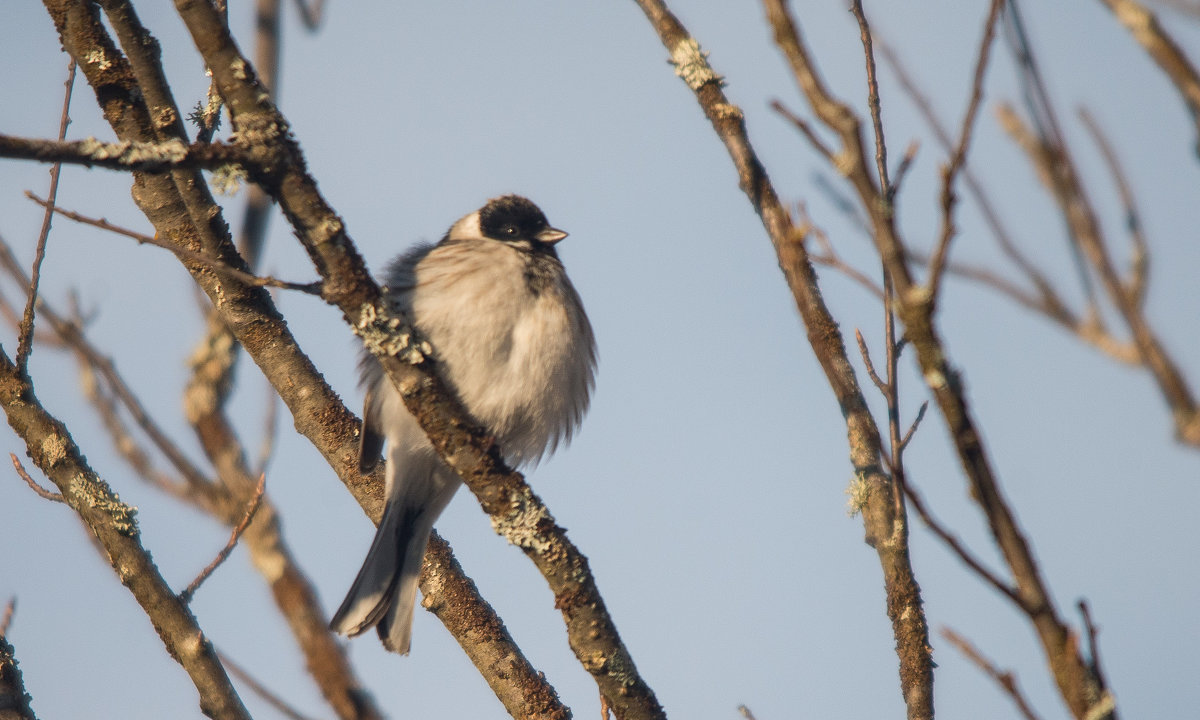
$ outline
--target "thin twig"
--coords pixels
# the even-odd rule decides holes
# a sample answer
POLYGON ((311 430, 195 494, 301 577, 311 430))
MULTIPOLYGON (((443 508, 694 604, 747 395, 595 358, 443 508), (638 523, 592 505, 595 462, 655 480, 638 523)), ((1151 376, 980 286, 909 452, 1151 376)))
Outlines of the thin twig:
POLYGON ((1093 673, 1097 678, 1098 683, 1103 689, 1108 687, 1101 665, 1098 640, 1099 631, 1092 617, 1087 601, 1082 599, 1076 603, 1082 617, 1088 643, 1088 655, 1090 659, 1090 666, 1093 673))
POLYGON ((792 233, 802 243, 812 236, 821 248, 822 254, 810 253, 809 258, 815 264, 833 268, 860 285, 882 302, 883 290, 873 279, 847 263, 838 255, 824 230, 812 223, 804 203, 798 205, 799 222, 793 225, 792 233))
POLYGON ((182 602, 188 604, 197 589, 228 557, 232 552, 242 534, 247 528, 257 511, 265 489, 265 473, 260 477, 253 496, 250 500, 243 519, 233 530, 227 543, 208 566, 199 574, 179 596, 182 602))
POLYGON ((906 484, 904 490, 908 499, 923 521, 962 561, 984 580, 1022 609, 1026 608, 1025 602, 1014 588, 1009 585, 970 553, 963 543, 943 525, 930 514, 916 489, 906 484))
POLYGON ((1027 720, 1039 720, 1019 689, 1015 675, 1010 671, 1000 670, 990 661, 986 658, 967 640, 948 628, 943 628, 941 634, 973 663, 996 682, 1012 700, 1023 717, 1027 720))
POLYGON ((921 405, 916 416, 901 441, 899 446, 900 450, 905 449, 913 437, 917 429, 924 417, 929 404, 929 401, 924 401, 921 405))
POLYGON ((879 185, 882 195, 890 202, 894 194, 889 180, 887 164, 887 152, 881 114, 881 105, 879 95, 873 44, 872 33, 860 0, 853 0, 851 8, 859 27, 866 65, 866 76, 868 88, 868 105, 873 127, 876 152, 875 158, 879 185))
POLYGON ((890 189, 891 197, 888 198, 889 202, 898 194, 903 182, 912 166, 920 147, 920 142, 914 139, 908 145, 894 175, 890 189))
POLYGON ((267 412, 264 421, 264 427, 263 434, 256 463, 256 474, 263 475, 273 455, 278 426, 279 410, 279 403, 277 393, 268 385, 266 389, 268 397, 266 401, 267 412))
MULTIPOLYGON (((27 366, 33 343, 34 315, 40 281, 41 266, 44 260, 53 214, 51 207, 56 201, 62 164, 57 162, 52 165, 50 172, 50 184, 48 193, 49 203, 45 210, 42 224, 36 244, 35 257, 31 273, 28 296, 20 327, 15 361, 20 372, 27 372, 27 366)), ((72 58, 69 63, 58 135, 58 140, 63 142, 70 120, 69 113, 71 97, 76 73, 76 61, 72 58)))
POLYGON ((33 480, 14 453, 9 454, 15 469, 18 474, 34 492, 44 499, 55 502, 62 503, 66 502, 64 497, 59 493, 46 490, 33 480))
POLYGON ((954 187, 957 178, 965 163, 983 94, 983 85, 996 26, 1006 0, 992 0, 988 16, 985 22, 983 36, 979 44, 979 49, 972 80, 970 98, 959 132, 959 138, 947 166, 943 168, 941 193, 942 223, 941 234, 930 260, 926 283, 930 297, 936 301, 945 269, 950 244, 957 231, 954 219, 954 209, 957 199, 954 187))
POLYGON ((1017 62, 1018 75, 1025 106, 1030 115, 1035 132, 1021 142, 1029 154, 1033 148, 1043 156, 1038 169, 1063 210, 1063 217, 1069 241, 1068 245, 1087 304, 1087 313, 1100 323, 1104 322, 1096 289, 1083 249, 1085 238, 1099 233, 1091 203, 1078 179, 1072 157, 1027 33, 1017 0, 1011 0, 1008 5, 1006 36, 1010 49, 1017 62))
POLYGON ((800 117, 785 106, 778 100, 773 100, 770 104, 771 108, 790 122, 800 131, 814 148, 830 161, 834 161, 834 153, 822 140, 808 121, 800 117))
MULTIPOLYGON (((972 172, 968 158, 964 158, 961 176, 976 203, 985 222, 1003 253, 1037 289, 1041 301, 1025 301, 1016 295, 1025 295, 1019 292, 1014 295, 1014 299, 1032 309, 1049 308, 1054 312, 1072 317, 1071 323, 1063 323, 1073 328, 1075 324, 1074 315, 1058 296, 1050 280, 1020 251, 979 179, 972 172)), ((947 129, 935 113, 930 99, 921 91, 901 60, 887 43, 881 42, 877 37, 877 42, 884 57, 900 85, 930 128, 942 149, 949 154, 954 152, 954 145, 947 129)), ((948 271, 956 272, 954 264, 949 262, 948 271)), ((1002 284, 1016 287, 1003 280, 1002 284)))
POLYGON ((313 720, 310 716, 306 716, 290 705, 281 697, 267 688, 242 667, 231 659, 228 654, 218 651, 218 656, 222 664, 230 674, 282 714, 291 720, 313 720))
POLYGON ((888 385, 877 373, 874 367, 864 338, 860 330, 856 328, 855 335, 859 349, 869 376, 880 392, 886 395, 888 385))
POLYGON ((1116 187, 1125 215, 1125 223, 1132 245, 1132 266, 1129 280, 1125 284, 1125 292, 1138 309, 1143 308, 1147 285, 1149 266, 1149 250, 1140 219, 1141 215, 1130 183, 1113 146, 1088 110, 1082 107, 1077 111, 1081 120, 1096 144, 1116 187))
MULTIPOLYGON (((166 434, 154 420, 120 373, 113 362, 89 341, 82 331, 84 323, 77 308, 73 311, 76 317, 72 320, 65 319, 44 300, 39 300, 41 314, 55 334, 61 344, 75 353, 81 365, 100 377, 151 441, 175 468, 191 488, 196 489, 208 485, 207 477, 166 434)), ((149 467, 149 461, 141 462, 138 455, 145 456, 135 446, 120 421, 109 397, 97 397, 94 403, 101 414, 116 446, 141 475, 173 495, 182 494, 177 485, 149 467)), ((28 280, 7 244, 0 237, 0 264, 20 286, 28 285, 28 280)))
POLYGON ((233 267, 228 264, 172 243, 110 223, 104 218, 93 218, 56 206, 26 190, 26 196, 33 201, 71 220, 131 238, 141 244, 146 244, 169 250, 184 259, 198 263, 216 272, 254 287, 272 287, 297 291, 316 296, 321 296, 322 283, 318 281, 310 283, 298 283, 280 280, 269 276, 259 276, 233 267))

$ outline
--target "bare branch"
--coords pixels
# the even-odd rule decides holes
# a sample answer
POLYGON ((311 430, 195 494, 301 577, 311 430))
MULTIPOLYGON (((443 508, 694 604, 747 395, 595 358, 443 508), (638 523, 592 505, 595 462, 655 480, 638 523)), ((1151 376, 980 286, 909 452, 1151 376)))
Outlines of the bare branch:
MULTIPOLYGON (((895 288, 896 308, 905 325, 905 337, 914 346, 921 371, 939 406, 974 496, 989 523, 990 530, 1014 576, 1023 607, 1030 609, 1030 620, 1038 634, 1064 700, 1078 719, 1085 715, 1096 686, 1070 638, 1070 631, 1058 616, 1035 559, 1003 495, 981 439, 981 434, 967 404, 962 378, 952 364, 934 321, 935 297, 915 282, 906 258, 910 257, 865 160, 858 117, 829 92, 817 71, 783 0, 765 0, 768 18, 774 28, 776 41, 792 68, 794 76, 817 116, 841 137, 838 169, 856 191, 860 206, 871 221, 873 239, 888 276, 895 288)), ((915 687, 905 679, 902 666, 902 687, 915 687)))
POLYGON ((886 396, 888 392, 888 383, 881 379, 874 367, 864 338, 861 331, 856 328, 855 334, 859 349, 869 376, 881 393, 886 396))
MULTIPOLYGON (((1178 440, 1200 448, 1200 408, 1186 379, 1153 330, 1139 303, 1128 291, 1109 254, 1108 245, 1090 202, 1083 191, 1070 156, 1063 146, 1052 147, 1046 139, 1037 135, 1010 109, 1002 107, 1000 111, 1002 123, 1023 149, 1039 173, 1049 184, 1072 233, 1073 244, 1077 246, 1091 268, 1099 276, 1108 300, 1117 310, 1129 331, 1142 363, 1155 379, 1166 404, 1172 410, 1178 440)), ((1089 320, 1102 327, 1097 312, 1089 320)))
POLYGON ((894 200, 894 197, 898 194, 903 182, 914 162, 920 146, 918 140, 913 140, 908 145, 897 169, 890 190, 892 197, 888 200, 894 200))
POLYGON ((833 161, 835 156, 832 151, 819 136, 808 121, 798 116, 777 100, 773 100, 770 105, 771 108, 790 122, 803 134, 810 144, 828 160, 833 161))
POLYGON ((10 457, 13 465, 17 473, 34 492, 42 498, 53 502, 62 503, 67 503, 61 494, 46 490, 34 481, 25 469, 15 453, 10 453, 10 457))
POLYGON ((948 628, 943 628, 941 634, 973 663, 998 684, 1001 688, 1011 699, 1022 716, 1027 720, 1040 720, 1031 708, 1018 687, 1015 675, 1010 671, 1003 671, 999 669, 979 652, 964 638, 948 628))
POLYGON ((105 142, 92 138, 76 141, 58 141, 24 138, 0 134, 0 157, 96 167, 114 170, 160 172, 176 168, 197 168, 213 170, 229 165, 255 166, 255 156, 241 145, 218 142, 186 144, 175 139, 159 143, 135 141, 105 142))
POLYGON ((310 283, 297 283, 280 280, 269 276, 261 277, 241 270, 197 252, 192 251, 170 242, 163 241, 158 238, 115 225, 102 218, 92 218, 54 205, 50 202, 42 199, 30 192, 25 192, 28 198, 54 212, 74 221, 131 238, 141 244, 146 244, 169 250, 184 259, 202 265, 215 272, 223 274, 253 287, 272 287, 297 291, 312 295, 320 296, 322 283, 318 281, 310 283))
MULTIPOLYGON (((1006 228, 1001 217, 981 183, 971 170, 969 160, 964 156, 961 174, 966 185, 1003 253, 1037 289, 1040 300, 1031 301, 1021 300, 1028 295, 1020 291, 1010 293, 1004 286, 1015 287, 1005 281, 996 282, 993 287, 1013 296, 1020 303, 1034 309, 1044 307, 1053 319, 1069 316, 1073 320, 1067 325, 1072 327, 1076 324, 1075 315, 1058 296, 1050 280, 1019 249, 1006 228)), ((899 58, 887 43, 879 42, 881 51, 900 84, 932 131, 945 152, 953 154, 955 147, 947 129, 934 112, 931 101, 918 87, 899 58)), ((948 270, 957 273, 954 263, 949 263, 948 270)), ((919 255, 913 256, 920 261, 919 255)))
POLYGON ((1164 30, 1154 14, 1136 0, 1101 0, 1127 29, 1169 78, 1186 104, 1197 129, 1196 153, 1200 156, 1200 75, 1179 46, 1164 30))
POLYGON ((59 489, 68 505, 77 512, 102 546, 114 569, 147 614, 171 656, 187 671, 200 695, 201 709, 212 718, 248 720, 248 715, 195 619, 169 588, 141 543, 134 509, 120 501, 110 488, 85 462, 82 454, 63 425, 47 413, 37 400, 29 381, 0 348, 0 402, 12 427, 23 440, 33 461, 59 489))
POLYGON ((293 707, 277 694, 273 692, 255 678, 246 670, 236 663, 225 652, 219 652, 218 654, 222 663, 231 675, 236 678, 253 692, 283 715, 291 720, 313 720, 310 716, 306 716, 293 707))
POLYGON ((916 416, 901 441, 899 447, 902 450, 907 447, 924 417, 929 404, 927 400, 921 404, 916 416))
MULTIPOLYGON (((805 232, 797 233, 748 137, 742 111, 723 94, 720 76, 714 71, 697 42, 662 0, 637 0, 668 52, 678 75, 686 82, 728 153, 739 175, 739 185, 758 214, 776 253, 778 262, 808 332, 808 339, 840 406, 846 423, 850 457, 856 480, 864 490, 861 508, 866 540, 877 551, 887 594, 887 606, 900 663, 901 687, 912 718, 932 717, 932 671, 927 628, 918 585, 912 572, 903 520, 896 515, 896 488, 882 466, 882 440, 858 381, 843 338, 824 301, 804 242, 805 232)), ((837 169, 853 165, 857 157, 844 149, 834 158, 837 169)), ((824 120, 826 108, 814 108, 816 116, 824 120)), ((776 22, 776 37, 784 37, 776 22)), ((768 7, 769 16, 776 17, 775 9, 768 7)))
POLYGON ((1139 310, 1143 309, 1147 286, 1149 263, 1149 250, 1140 219, 1141 215, 1130 184, 1114 148, 1093 117, 1086 109, 1081 107, 1078 115, 1097 146, 1113 180, 1125 213, 1125 224, 1132 243, 1132 266, 1129 279, 1125 284, 1125 291, 1130 300, 1139 310))
POLYGON ((1005 0, 992 0, 989 13, 984 26, 983 37, 979 44, 978 55, 972 80, 969 102, 963 118, 958 141, 953 150, 949 163, 943 168, 941 197, 942 215, 942 231, 930 260, 926 283, 930 295, 936 303, 945 269, 950 243, 957 231, 954 221, 954 208, 957 200, 954 188, 956 180, 965 163, 983 94, 983 85, 996 25, 1005 0))
POLYGON ((851 11, 858 23, 866 64, 866 75, 868 90, 868 106, 872 122, 876 152, 876 163, 877 179, 884 198, 890 203, 894 195, 888 175, 887 152, 881 113, 881 109, 873 48, 873 37, 862 4, 862 0, 852 0, 851 11))
POLYGON ((191 599, 198 588, 231 554, 238 541, 257 511, 265 489, 265 474, 262 474, 242 520, 233 530, 227 543, 209 565, 205 567, 180 595, 180 599, 186 604, 190 604, 191 599))
MULTIPOLYGON (((16 363, 21 372, 27 372, 28 359, 33 346, 34 312, 37 300, 41 268, 44 259, 53 213, 48 206, 43 216, 43 221, 36 244, 35 257, 32 269, 27 301, 20 325, 16 355, 16 363)), ((76 62, 72 59, 69 63, 58 135, 58 140, 62 142, 70 121, 69 113, 71 97, 76 71, 76 62)), ((61 167, 61 163, 55 163, 50 170, 49 204, 53 205, 57 197, 61 167)))

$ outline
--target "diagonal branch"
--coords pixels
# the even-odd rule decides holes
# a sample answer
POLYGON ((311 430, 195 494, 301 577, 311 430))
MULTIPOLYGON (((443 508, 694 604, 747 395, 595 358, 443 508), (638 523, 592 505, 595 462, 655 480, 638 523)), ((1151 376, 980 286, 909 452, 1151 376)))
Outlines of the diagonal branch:
POLYGON ((1200 75, 1179 46, 1164 30, 1154 14, 1136 0, 1101 0, 1132 35, 1164 72, 1182 97, 1196 126, 1197 136, 1196 153, 1200 157, 1200 75))
POLYGON ((123 503, 105 482, 87 464, 64 425, 45 411, 35 395, 30 379, 0 349, 0 403, 12 428, 24 442, 33 461, 59 489, 68 505, 77 512, 99 542, 114 569, 146 613, 170 654, 188 673, 199 694, 202 712, 214 719, 249 719, 248 715, 217 658, 215 652, 185 604, 181 602, 159 573, 146 549, 142 546, 133 508, 123 503))

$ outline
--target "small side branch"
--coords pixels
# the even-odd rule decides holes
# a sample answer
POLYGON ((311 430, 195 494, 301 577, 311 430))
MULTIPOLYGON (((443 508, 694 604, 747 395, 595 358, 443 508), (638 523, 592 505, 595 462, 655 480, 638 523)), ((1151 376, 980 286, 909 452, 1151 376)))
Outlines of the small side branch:
POLYGON ((9 454, 16 472, 35 493, 46 500, 58 503, 66 503, 65 499, 61 494, 47 490, 40 486, 28 473, 14 452, 9 454))
POLYGON ((1000 669, 984 656, 967 640, 948 628, 943 628, 941 635, 953 645, 969 660, 995 681, 998 686, 1010 697, 1018 711, 1025 720, 1040 720, 1027 701, 1018 686, 1015 675, 1010 671, 1000 669))
MULTIPOLYGON (((20 325, 15 363, 22 373, 27 371, 28 358, 32 350, 34 325, 34 315, 40 282, 40 273, 45 254, 53 213, 47 205, 37 241, 27 301, 20 325)), ((76 74, 76 64, 73 58, 69 64, 63 104, 58 135, 58 140, 62 142, 70 121, 69 113, 71 96, 76 74)), ((50 171, 49 204, 53 205, 57 197, 61 168, 61 163, 55 162, 50 171)))
POLYGON ((201 584, 229 557, 241 536, 245 531, 258 509, 265 487, 265 473, 260 478, 245 514, 241 521, 233 530, 227 543, 208 566, 180 593, 180 598, 185 604, 189 604, 194 594, 201 584))

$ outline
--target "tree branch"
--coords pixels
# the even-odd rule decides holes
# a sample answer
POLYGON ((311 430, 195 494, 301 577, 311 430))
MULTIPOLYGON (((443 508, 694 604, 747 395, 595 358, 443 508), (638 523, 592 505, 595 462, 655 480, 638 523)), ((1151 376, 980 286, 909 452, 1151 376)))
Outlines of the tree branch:
POLYGON ((213 649, 184 603, 180 601, 161 576, 141 542, 133 508, 124 504, 110 488, 88 465, 65 427, 45 411, 35 395, 30 381, 0 348, 0 402, 14 431, 24 442, 33 461, 59 489, 68 505, 77 512, 99 542, 122 583, 128 587, 151 621, 170 654, 188 673, 199 694, 202 712, 214 719, 249 719, 247 713, 219 662, 213 649))
POLYGON ((934 324, 935 297, 915 282, 907 261, 909 254, 898 234, 863 153, 859 121, 846 105, 832 96, 817 73, 783 0, 765 0, 768 18, 774 28, 776 41, 792 68, 795 78, 817 116, 841 138, 838 169, 857 193, 860 206, 870 219, 874 244, 895 287, 897 312, 905 324, 905 336, 915 348, 920 368, 944 418, 973 495, 983 511, 994 538, 1014 576, 1023 607, 1031 608, 1030 619, 1037 631, 1062 696, 1075 717, 1081 719, 1089 712, 1092 698, 1100 694, 1095 680, 1079 655, 1070 630, 1059 617, 1027 543, 1003 495, 983 445, 981 435, 967 405, 961 376, 950 364, 947 351, 934 324))
POLYGON ((1200 157, 1200 75, 1179 46, 1162 27, 1154 14, 1136 0, 1101 0, 1165 73, 1186 104, 1197 130, 1197 143, 1194 150, 1200 157))
MULTIPOLYGON (((804 233, 797 231, 748 139, 742 110, 731 104, 723 92, 719 75, 712 69, 696 41, 661 0, 637 0, 671 57, 677 73, 690 88, 729 154, 738 174, 740 187, 760 217, 799 312, 807 329, 809 342, 839 404, 847 426, 849 450, 857 484, 866 491, 859 493, 866 541, 875 548, 882 568, 887 600, 900 665, 901 687, 911 718, 932 718, 932 665, 920 590, 911 567, 905 520, 897 514, 896 487, 881 465, 882 445, 879 430, 872 417, 845 348, 845 342, 824 301, 804 241, 804 233)), ((851 166, 856 156, 842 148, 833 162, 838 168, 851 166)), ((830 108, 817 110, 818 118, 830 108)))

